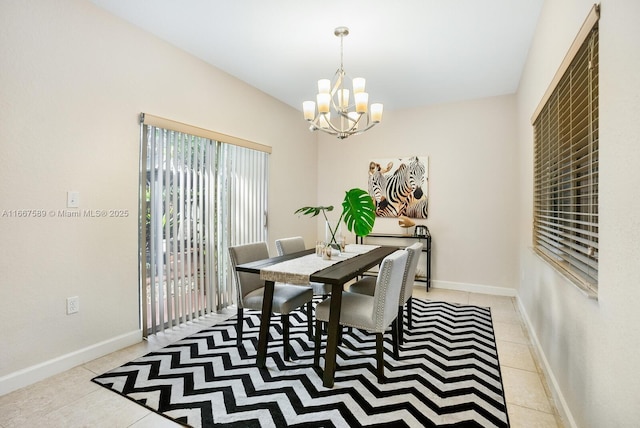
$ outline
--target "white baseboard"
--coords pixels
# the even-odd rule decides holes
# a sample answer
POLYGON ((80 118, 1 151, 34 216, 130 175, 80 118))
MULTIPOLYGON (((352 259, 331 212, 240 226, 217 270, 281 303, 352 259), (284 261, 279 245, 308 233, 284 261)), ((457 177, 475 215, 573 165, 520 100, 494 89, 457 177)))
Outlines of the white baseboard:
POLYGON ((136 330, 70 353, 6 375, 0 378, 0 396, 63 372, 72 368, 139 342, 142 340, 142 331, 136 330))
POLYGON ((507 296, 516 298, 519 310, 525 323, 530 338, 545 375, 550 383, 549 387, 553 396, 559 415, 569 428, 578 428, 574 418, 560 389, 557 380, 543 351, 532 324, 522 303, 515 289, 466 283, 460 283, 445 281, 437 281, 431 280, 431 288, 437 288, 468 292, 507 296))
POLYGON ((559 385, 542 348, 534 329, 520 298, 516 296, 516 298, 520 312, 525 323, 534 348, 538 358, 541 363, 546 379, 548 379, 550 383, 549 387, 553 396, 557 409, 561 418, 565 424, 572 428, 578 428, 578 426, 559 387, 559 385))
POLYGON ((431 283, 431 288, 436 288, 453 290, 485 294, 513 297, 517 297, 517 291, 512 288, 501 287, 477 284, 462 283, 446 281, 432 280, 431 283))

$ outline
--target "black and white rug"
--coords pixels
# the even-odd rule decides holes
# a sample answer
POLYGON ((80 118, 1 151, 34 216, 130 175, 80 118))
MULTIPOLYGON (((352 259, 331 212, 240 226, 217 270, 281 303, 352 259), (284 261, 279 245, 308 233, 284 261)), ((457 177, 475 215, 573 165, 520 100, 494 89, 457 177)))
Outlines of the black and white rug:
POLYGON ((94 378, 93 381, 183 425, 195 427, 509 427, 490 311, 485 308, 414 299, 412 329, 405 332, 405 342, 401 349, 399 361, 393 358, 390 334, 385 335, 385 372, 387 383, 378 385, 375 372, 375 336, 355 330, 344 334, 338 355, 334 388, 323 388, 321 376, 313 369, 313 344, 306 336, 306 315, 297 312, 291 316, 291 337, 294 354, 291 362, 282 359, 282 333, 279 316, 273 316, 266 369, 256 369, 255 362, 259 320, 258 312, 245 311, 244 348, 236 348, 235 317, 94 378))

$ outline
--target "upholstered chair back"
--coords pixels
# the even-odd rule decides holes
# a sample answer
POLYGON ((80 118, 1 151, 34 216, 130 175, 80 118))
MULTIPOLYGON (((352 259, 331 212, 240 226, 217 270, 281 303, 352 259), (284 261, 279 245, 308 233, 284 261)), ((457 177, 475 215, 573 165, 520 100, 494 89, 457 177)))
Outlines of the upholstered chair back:
POLYGON ((403 284, 401 293, 402 299, 399 303, 401 306, 411 298, 414 286, 416 272, 418 263, 423 246, 423 243, 417 242, 406 248, 408 255, 407 262, 403 278, 403 284))
POLYGON ((233 247, 229 247, 229 253, 236 282, 237 294, 237 303, 239 308, 243 308, 243 297, 255 290, 264 286, 264 281, 261 280, 259 275, 236 271, 235 268, 238 265, 250 262, 270 258, 266 242, 259 242, 257 243, 247 244, 233 247))
POLYGON ((298 236, 299 237, 283 238, 275 241, 277 251, 280 256, 288 254, 305 250, 305 244, 303 238, 298 236))
POLYGON ((373 318, 376 332, 384 332, 386 328, 396 317, 398 313, 398 304, 402 287, 402 283, 408 256, 407 250, 398 250, 385 258, 381 264, 374 293, 373 318))

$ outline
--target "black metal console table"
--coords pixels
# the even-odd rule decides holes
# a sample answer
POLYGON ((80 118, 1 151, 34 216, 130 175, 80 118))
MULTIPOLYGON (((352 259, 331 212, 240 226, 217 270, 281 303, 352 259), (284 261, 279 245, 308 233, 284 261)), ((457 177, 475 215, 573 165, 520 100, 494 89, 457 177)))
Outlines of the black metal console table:
MULTIPOLYGON (((431 278, 431 249, 432 237, 427 229, 425 234, 416 236, 416 235, 384 233, 372 233, 366 236, 369 238, 388 238, 405 239, 418 240, 419 242, 423 242, 423 247, 422 252, 426 253, 426 275, 424 278, 420 277, 416 277, 417 281, 425 282, 427 291, 429 291, 431 278)), ((356 243, 364 244, 364 237, 356 236, 356 243)))

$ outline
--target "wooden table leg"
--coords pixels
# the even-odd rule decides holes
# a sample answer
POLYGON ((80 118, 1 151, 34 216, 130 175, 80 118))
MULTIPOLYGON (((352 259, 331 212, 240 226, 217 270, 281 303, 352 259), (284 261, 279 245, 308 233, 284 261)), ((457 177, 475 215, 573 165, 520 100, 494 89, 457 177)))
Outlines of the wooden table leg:
POLYGON ((262 312, 260 326, 256 361, 256 366, 263 369, 266 365, 268 334, 270 326, 270 321, 272 310, 274 287, 274 281, 265 281, 265 289, 263 299, 262 312))
POLYGON ((336 359, 340 325, 339 324, 343 286, 342 284, 333 284, 332 286, 331 301, 327 337, 327 346, 325 354, 325 367, 323 373, 323 385, 330 388, 334 386, 334 378, 336 367, 336 359))

